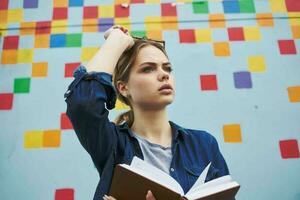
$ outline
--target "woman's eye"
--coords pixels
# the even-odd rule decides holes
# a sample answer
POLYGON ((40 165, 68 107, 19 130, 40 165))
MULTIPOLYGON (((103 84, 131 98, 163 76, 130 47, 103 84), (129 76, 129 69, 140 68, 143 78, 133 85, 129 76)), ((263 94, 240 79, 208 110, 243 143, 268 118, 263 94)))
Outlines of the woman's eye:
POLYGON ((171 72, 173 71, 172 67, 168 66, 167 68, 166 66, 166 71, 171 72))
POLYGON ((154 68, 152 67, 145 67, 145 69, 144 67, 142 71, 145 72, 150 72, 154 70, 154 68))

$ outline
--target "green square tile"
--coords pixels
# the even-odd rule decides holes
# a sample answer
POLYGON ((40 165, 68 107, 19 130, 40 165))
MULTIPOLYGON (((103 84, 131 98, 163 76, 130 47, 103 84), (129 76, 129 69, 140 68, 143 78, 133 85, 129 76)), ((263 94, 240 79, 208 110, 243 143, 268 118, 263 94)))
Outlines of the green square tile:
POLYGON ((131 31, 131 35, 137 37, 145 37, 146 36, 146 32, 144 31, 131 31))
POLYGON ((82 43, 81 44, 82 39, 82 35, 81 33, 78 33, 74 34, 67 34, 66 43, 66 47, 81 47, 82 43))
POLYGON ((253 13, 257 12, 255 10, 255 6, 253 0, 239 0, 240 10, 241 13, 253 13))
POLYGON ((209 12, 208 5, 208 1, 203 1, 201 2, 194 2, 192 3, 193 7, 193 12, 196 13, 204 13, 208 14, 209 12))
POLYGON ((15 78, 14 83, 14 93, 29 93, 30 89, 30 80, 32 79, 28 78, 15 78))

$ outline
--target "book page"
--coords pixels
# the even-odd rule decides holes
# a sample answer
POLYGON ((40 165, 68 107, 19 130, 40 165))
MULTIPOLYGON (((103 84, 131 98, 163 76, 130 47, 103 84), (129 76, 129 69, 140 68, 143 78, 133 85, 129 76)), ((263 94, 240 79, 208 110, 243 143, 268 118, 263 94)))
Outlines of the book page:
POLYGON ((227 176, 223 176, 216 179, 214 179, 201 185, 198 185, 193 188, 193 191, 190 192, 190 190, 185 196, 189 199, 196 194, 200 194, 207 189, 213 188, 222 185, 220 186, 225 185, 231 183, 233 183, 232 179, 230 175, 225 175, 227 176))
MULTIPOLYGON (((179 183, 173 178, 168 174, 161 170, 147 163, 139 158, 135 156, 132 161, 130 165, 131 166, 126 165, 126 168, 131 170, 142 175, 143 176, 151 180, 167 187, 173 191, 180 194, 180 195, 184 195, 184 192, 179 183)), ((124 166, 124 164, 121 165, 124 166)))
POLYGON ((205 168, 200 175, 192 187, 186 194, 187 195, 191 194, 192 193, 197 190, 198 190, 198 188, 199 186, 204 184, 207 174, 211 165, 211 161, 205 168))
POLYGON ((237 182, 233 181, 234 182, 229 182, 219 185, 218 185, 211 187, 206 187, 202 188, 194 193, 189 195, 188 197, 186 196, 189 200, 194 200, 207 196, 223 191, 225 191, 232 188, 238 187, 240 185, 237 182))

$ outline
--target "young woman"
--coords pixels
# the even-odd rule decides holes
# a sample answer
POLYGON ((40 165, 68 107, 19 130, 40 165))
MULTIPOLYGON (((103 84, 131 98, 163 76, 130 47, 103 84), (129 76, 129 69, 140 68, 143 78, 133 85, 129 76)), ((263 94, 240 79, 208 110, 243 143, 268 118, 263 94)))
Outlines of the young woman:
MULTIPOLYGON (((178 181, 186 193, 192 186, 205 167, 211 162, 211 166, 205 181, 229 174, 225 160, 219 150, 216 138, 204 131, 183 128, 168 119, 166 108, 173 101, 175 94, 174 78, 172 74, 172 67, 162 43, 146 39, 135 39, 129 35, 127 30, 117 25, 110 28, 104 35, 106 40, 100 49, 85 67, 81 65, 74 73, 75 78, 65 94, 67 105, 67 114, 82 145, 90 155, 101 177, 94 196, 94 200, 105 199, 115 199, 106 195, 109 191, 114 171, 116 165, 122 163, 130 164, 133 157, 136 156, 163 170, 178 181), (108 110, 114 108, 116 97, 130 107, 130 111, 120 116, 115 123, 108 120, 108 110)), ((150 191, 144 196, 148 200, 155 199, 155 195, 150 191)))

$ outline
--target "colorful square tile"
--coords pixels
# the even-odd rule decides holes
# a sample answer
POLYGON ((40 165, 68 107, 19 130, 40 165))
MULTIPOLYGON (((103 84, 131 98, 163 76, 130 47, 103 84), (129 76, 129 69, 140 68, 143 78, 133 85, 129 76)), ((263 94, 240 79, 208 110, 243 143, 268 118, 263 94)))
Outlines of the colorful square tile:
POLYGON ((98 18, 98 7, 96 6, 86 6, 85 8, 84 6, 83 15, 84 19, 89 19, 98 18))
POLYGON ((50 37, 50 46, 51 48, 60 47, 65 47, 66 45, 66 34, 52 34, 50 37))
POLYGON ((179 30, 179 35, 180 43, 194 43, 196 42, 195 31, 192 29, 185 29, 183 30, 179 30))
POLYGON ((291 86, 287 88, 288 92, 289 100, 291 103, 299 103, 300 101, 300 86, 291 86))
POLYGON ((15 78, 14 81, 14 93, 29 93, 30 91, 30 85, 31 79, 26 77, 27 78, 15 78))
POLYGON ((211 74, 207 75, 200 75, 200 87, 202 91, 211 91, 218 90, 217 77, 215 74, 211 74))
POLYGON ((28 149, 35 148, 42 148, 43 146, 43 136, 44 132, 42 131, 26 131, 24 135, 24 148, 28 149))
POLYGON ((120 17, 118 18, 123 17, 121 18, 125 17, 129 17, 130 9, 129 5, 128 7, 123 7, 122 5, 118 4, 116 4, 115 7, 115 17, 120 17))
POLYGON ((248 68, 250 72, 265 72, 266 70, 265 60, 264 56, 249 56, 248 59, 248 68))
POLYGON ((45 130, 43 136, 43 147, 49 147, 51 148, 56 147, 56 148, 60 146, 61 142, 61 131, 59 130, 45 130))
POLYGON ((13 93, 0 93, 0 110, 11 110, 13 105, 13 95, 14 97, 13 93))
POLYGON ((3 45, 3 49, 18 49, 19 43, 19 36, 15 35, 13 36, 5 36, 4 39, 3 45))
POLYGON ((235 88, 240 89, 247 89, 252 88, 252 84, 251 73, 246 71, 242 71, 238 72, 234 72, 233 77, 234 75, 234 84, 235 88))
POLYGON ((280 50, 280 54, 284 55, 293 54, 297 54, 296 47, 294 41, 295 40, 278 40, 279 50, 280 50))
POLYGON ((55 20, 60 20, 67 19, 68 17, 68 8, 66 7, 59 7, 55 8, 54 6, 53 11, 53 15, 52 19, 55 20))
POLYGON ((47 77, 48 71, 48 63, 46 62, 40 62, 36 63, 33 63, 32 66, 32 77, 47 77))
POLYGON ((162 3, 161 6, 161 16, 177 16, 177 11, 176 4, 170 3, 162 3))
POLYGON ((299 149, 298 142, 296 139, 290 139, 288 140, 283 140, 279 141, 279 145, 281 154, 281 157, 284 159, 298 158, 300 157, 299 153, 299 149))
POLYGON ((70 188, 65 188, 61 189, 57 189, 56 188, 55 195, 54 199, 57 200, 73 200, 75 199, 74 195, 75 197, 74 193, 75 193, 74 189, 70 188))
POLYGON ((23 8, 38 8, 38 0, 24 0, 23 3, 23 8))
POLYGON ((241 143, 242 141, 242 133, 241 129, 240 124, 227 124, 223 126, 223 130, 224 142, 229 143, 241 143))
POLYGON ((230 47, 228 42, 215 42, 214 44, 213 42, 214 55, 217 56, 230 56, 231 52, 230 54, 230 47))
POLYGON ((64 77, 73 77, 73 73, 76 68, 82 63, 79 62, 75 62, 77 63, 66 63, 65 66, 65 73, 64 77))
POLYGON ((18 50, 3 50, 2 52, 1 59, 1 63, 4 64, 16 64, 17 62, 18 50))
POLYGON ((230 41, 241 41, 245 40, 244 35, 243 27, 235 27, 231 28, 228 28, 228 36, 230 41))

